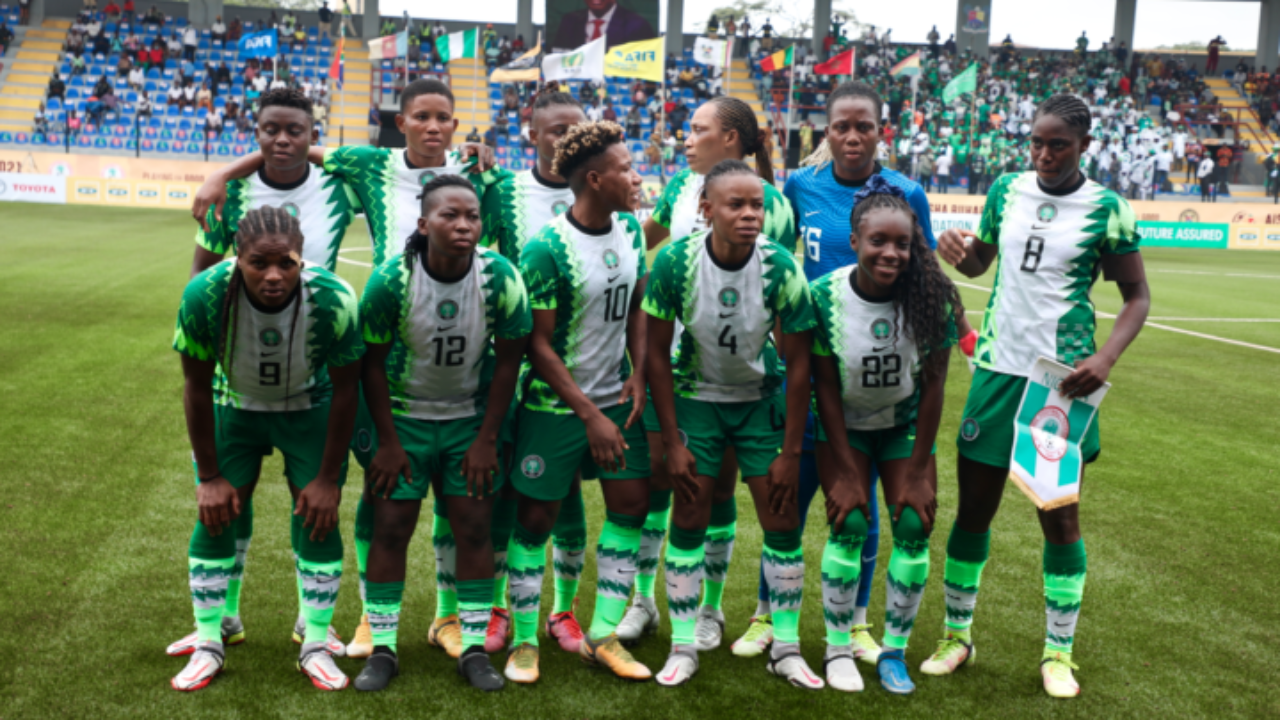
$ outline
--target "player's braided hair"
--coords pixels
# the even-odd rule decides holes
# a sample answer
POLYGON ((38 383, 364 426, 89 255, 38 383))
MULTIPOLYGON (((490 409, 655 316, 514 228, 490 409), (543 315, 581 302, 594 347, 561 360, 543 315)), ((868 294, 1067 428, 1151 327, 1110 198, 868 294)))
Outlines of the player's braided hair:
POLYGON ((912 240, 907 266, 894 283, 892 297, 895 309, 903 321, 903 327, 912 340, 927 352, 942 346, 946 340, 948 324, 956 314, 964 311, 957 288, 941 269, 934 253, 929 247, 917 216, 906 200, 904 192, 878 175, 873 175, 862 189, 855 194, 850 223, 855 234, 860 233, 860 224, 868 213, 877 210, 890 210, 905 213, 912 224, 912 240))
POLYGON ((1063 93, 1051 96, 1037 107, 1034 117, 1037 121, 1042 115, 1052 115, 1059 118, 1082 138, 1089 134, 1092 124, 1092 115, 1088 106, 1077 96, 1063 93))
POLYGON ((532 114, 536 115, 539 111, 556 105, 569 106, 575 107, 581 110, 583 106, 573 96, 567 93, 559 91, 544 91, 537 96, 532 107, 532 114))
MULTIPOLYGON (((267 235, 284 235, 288 238, 290 247, 296 254, 301 252, 304 240, 298 219, 282 207, 263 206, 247 212, 239 222, 234 240, 237 255, 242 255, 245 250, 267 235)), ((235 328, 238 321, 239 300, 244 281, 237 260, 223 301, 220 317, 221 332, 215 354, 223 370, 229 391, 234 362, 235 328)), ((292 348, 296 324, 302 303, 296 301, 289 327, 289 343, 286 358, 286 394, 291 386, 292 348)))
POLYGON ((441 81, 434 78, 420 78, 409 83, 401 93, 400 102, 400 112, 404 113, 416 97, 423 95, 441 95, 448 99, 451 109, 455 106, 454 96, 448 85, 441 81))
MULTIPOLYGON (((422 217, 427 215, 429 197, 435 192, 444 188, 464 188, 476 196, 476 191, 474 187, 468 180, 461 176, 453 174, 447 174, 436 177, 425 185, 420 196, 422 217)), ((418 258, 425 258, 427 250, 428 239, 426 235, 415 231, 406 241, 404 253, 404 262, 407 269, 412 272, 418 258)))
POLYGON ((561 139, 556 142, 552 170, 555 175, 568 179, 592 159, 602 154, 611 146, 625 141, 625 136, 622 126, 610 121, 597 121, 577 124, 569 128, 561 139))
POLYGON ((293 88, 279 88, 270 90, 260 95, 258 103, 259 117, 262 111, 269 107, 276 106, 298 109, 305 112, 310 121, 313 117, 313 103, 300 90, 293 88))
MULTIPOLYGON (((844 99, 866 99, 872 103, 877 124, 882 114, 883 100, 876 90, 869 85, 859 81, 847 81, 842 83, 828 95, 826 103, 826 112, 829 118, 836 102, 844 99)), ((815 166, 824 166, 833 161, 834 157, 828 141, 824 140, 814 151, 800 162, 800 167, 815 166)))
POLYGON ((743 156, 753 156, 763 148, 764 140, 755 113, 748 104, 739 99, 728 96, 718 96, 707 102, 715 108, 716 116, 725 131, 733 130, 737 133, 743 156))

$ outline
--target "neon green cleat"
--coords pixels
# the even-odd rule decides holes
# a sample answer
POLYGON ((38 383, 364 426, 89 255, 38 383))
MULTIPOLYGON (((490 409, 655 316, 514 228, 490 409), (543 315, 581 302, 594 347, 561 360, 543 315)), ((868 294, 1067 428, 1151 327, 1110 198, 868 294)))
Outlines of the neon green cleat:
POLYGON ((765 652, 773 642, 773 626, 769 614, 752 617, 747 632, 732 644, 731 650, 734 655, 740 657, 756 657, 765 652))
POLYGON ((942 676, 954 673, 959 667, 975 661, 976 656, 973 644, 967 641, 970 639, 949 633, 944 639, 939 641, 938 648, 920 667, 921 672, 927 675, 942 676))
POLYGON ((881 651, 880 647, 873 638, 870 633, 871 624, 862 624, 851 627, 851 644, 854 657, 858 660, 872 666, 876 666, 881 651))
POLYGON ((1047 651, 1045 656, 1041 663, 1040 668, 1046 692, 1049 696, 1057 698, 1071 698, 1080 695, 1080 688, 1073 675, 1073 670, 1079 670, 1078 666, 1071 662, 1071 657, 1069 653, 1047 651))

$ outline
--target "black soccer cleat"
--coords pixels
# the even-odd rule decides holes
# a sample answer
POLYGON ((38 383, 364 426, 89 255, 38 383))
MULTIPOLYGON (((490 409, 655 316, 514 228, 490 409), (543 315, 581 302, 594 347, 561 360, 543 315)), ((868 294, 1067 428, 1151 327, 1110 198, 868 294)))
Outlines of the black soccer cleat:
POLYGON ((385 646, 377 646, 366 662, 364 667, 354 682, 355 689, 363 691, 380 691, 386 688, 389 684, 398 674, 398 656, 385 646))
POLYGON ((492 665, 490 659, 481 646, 472 646, 465 651, 458 660, 458 673, 468 681, 471 686, 485 692, 501 690, 505 684, 504 678, 492 665))

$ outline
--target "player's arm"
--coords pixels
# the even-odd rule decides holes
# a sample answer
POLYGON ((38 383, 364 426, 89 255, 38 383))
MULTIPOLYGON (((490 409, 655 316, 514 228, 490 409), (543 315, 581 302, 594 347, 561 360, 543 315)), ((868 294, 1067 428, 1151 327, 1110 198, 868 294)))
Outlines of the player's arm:
POLYGON ((783 446, 779 455, 770 465, 767 478, 770 510, 773 514, 782 515, 796 502, 799 480, 799 461, 802 450, 805 423, 808 413, 811 391, 811 331, 806 331, 783 334, 783 346, 786 358, 786 416, 783 446))
POLYGON ((337 525, 341 491, 339 482, 343 464, 347 457, 358 406, 359 383, 361 376, 361 360, 344 365, 328 367, 332 390, 324 451, 317 476, 300 492, 294 514, 304 517, 304 527, 311 527, 310 540, 321 543, 337 525))
POLYGON ((632 366, 632 375, 625 381, 620 398, 620 403, 632 402, 632 408, 624 427, 628 429, 641 418, 646 401, 647 339, 648 315, 641 310, 642 304, 647 283, 647 277, 642 276, 637 281, 630 299, 627 321, 626 342, 632 366))
POLYGON ((647 250, 652 250, 662 243, 670 234, 669 229, 656 222, 652 216, 644 220, 643 227, 647 250))
POLYGON ((183 352, 181 359, 184 378, 184 408, 189 438, 194 456, 198 481, 196 492, 200 521, 212 536, 217 536, 240 515, 240 500, 233 486, 220 473, 216 452, 213 385, 216 363, 212 360, 199 360, 183 352))
POLYGON ((1124 302, 1110 335, 1100 350, 1094 355, 1077 363, 1076 370, 1061 382, 1059 390, 1064 397, 1084 397, 1097 390, 1107 379, 1112 368, 1141 330, 1149 313, 1151 298, 1141 254, 1137 251, 1121 254, 1103 254, 1102 265, 1104 279, 1116 282, 1124 302))
MULTIPOLYGON (((213 208, 215 219, 222 220, 222 209, 227 197, 226 186, 228 182, 249 177, 258 171, 263 163, 263 156, 260 150, 255 150, 210 173, 197 192, 192 207, 192 216, 207 233, 210 229, 207 218, 210 208, 213 208)), ((311 150, 316 151, 314 145, 311 150)))
POLYGON ((197 244, 194 254, 190 277, 194 277, 208 268, 222 261, 224 255, 213 252, 198 244, 197 244))

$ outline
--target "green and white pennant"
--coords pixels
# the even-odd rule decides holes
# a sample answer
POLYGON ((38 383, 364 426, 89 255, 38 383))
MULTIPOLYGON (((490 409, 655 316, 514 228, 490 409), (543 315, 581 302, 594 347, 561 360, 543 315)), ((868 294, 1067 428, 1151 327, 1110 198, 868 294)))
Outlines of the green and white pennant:
POLYGON ((436 42, 437 51, 444 63, 452 60, 477 57, 478 39, 478 30, 474 28, 461 32, 438 36, 436 42))

